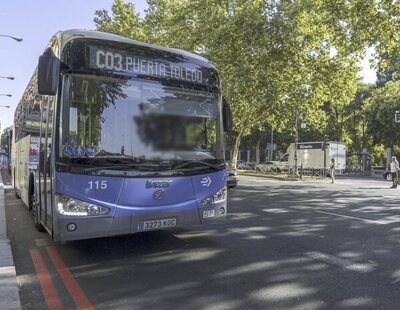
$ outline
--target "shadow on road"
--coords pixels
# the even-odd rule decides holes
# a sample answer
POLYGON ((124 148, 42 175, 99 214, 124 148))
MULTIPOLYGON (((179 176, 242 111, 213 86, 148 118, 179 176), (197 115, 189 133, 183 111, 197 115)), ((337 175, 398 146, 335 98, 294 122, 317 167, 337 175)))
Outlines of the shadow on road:
POLYGON ((396 309, 400 301, 400 267, 397 262, 400 255, 400 209, 396 198, 382 200, 382 196, 365 190, 362 184, 356 189, 339 190, 307 184, 295 186, 279 182, 279 185, 252 186, 241 185, 236 189, 229 192, 229 219, 223 223, 205 227, 149 232, 126 236, 71 242, 55 246, 91 301, 97 309, 248 309, 396 309))

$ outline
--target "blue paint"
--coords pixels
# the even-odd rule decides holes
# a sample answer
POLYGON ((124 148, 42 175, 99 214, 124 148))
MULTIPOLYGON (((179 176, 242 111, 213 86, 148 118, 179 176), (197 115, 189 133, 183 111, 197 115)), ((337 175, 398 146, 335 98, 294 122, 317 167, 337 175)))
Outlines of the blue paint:
POLYGON ((146 178, 135 178, 113 177, 83 175, 67 173, 56 173, 56 193, 65 195, 112 209, 106 217, 110 216, 129 216, 151 212, 179 211, 202 208, 201 201, 210 195, 213 194, 225 186, 226 178, 226 170, 218 172, 200 175, 180 177, 146 178), (154 194, 161 188, 147 187, 148 181, 161 181, 170 182, 170 185, 162 188, 165 192, 164 198, 160 200, 154 198, 154 194), (107 185, 106 189, 98 189, 93 184, 100 183, 105 181, 107 185), (206 178, 208 182, 202 182, 206 178))

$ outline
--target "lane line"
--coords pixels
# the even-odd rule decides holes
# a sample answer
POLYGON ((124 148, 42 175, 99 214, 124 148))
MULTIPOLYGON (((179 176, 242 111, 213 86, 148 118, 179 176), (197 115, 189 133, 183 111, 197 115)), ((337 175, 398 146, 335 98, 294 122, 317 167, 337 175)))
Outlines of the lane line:
POLYGON ((371 220, 362 218, 345 215, 328 212, 322 211, 314 210, 314 212, 326 214, 335 216, 347 218, 364 221, 370 223, 381 225, 383 225, 387 224, 387 223, 375 220, 371 220))
POLYGON ((38 249, 30 249, 30 253, 34 266, 36 270, 40 285, 45 298, 46 303, 49 309, 50 310, 56 310, 63 309, 63 305, 56 289, 46 266, 43 258, 38 249))
POLYGON ((46 246, 47 252, 56 268, 66 287, 74 301, 78 309, 82 310, 83 309, 90 310, 94 309, 94 307, 86 296, 76 280, 62 259, 58 252, 54 246, 46 246))

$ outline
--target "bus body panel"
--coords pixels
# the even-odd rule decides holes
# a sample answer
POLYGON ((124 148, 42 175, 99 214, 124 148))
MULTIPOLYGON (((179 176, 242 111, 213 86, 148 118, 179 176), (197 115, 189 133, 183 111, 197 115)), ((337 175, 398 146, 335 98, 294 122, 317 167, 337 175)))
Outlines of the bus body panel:
POLYGON ((29 206, 29 185, 30 175, 37 169, 38 159, 37 155, 38 145, 38 138, 28 135, 20 140, 15 146, 15 150, 13 164, 15 171, 15 182, 14 187, 20 197, 27 206, 29 206))
POLYGON ((72 174, 68 173, 56 173, 56 195, 64 195, 90 203, 109 208, 110 212, 103 216, 84 217, 68 216, 56 214, 54 226, 54 240, 74 240, 117 235, 133 233, 146 230, 143 226, 143 222, 170 219, 175 219, 177 224, 173 227, 182 227, 200 224, 225 217, 226 213, 226 201, 210 206, 202 206, 202 200, 215 193, 225 186, 226 178, 226 171, 185 177, 137 178, 110 177, 72 174), (204 210, 214 210, 214 216, 206 219, 202 215, 204 210), (163 199, 155 199, 155 192, 164 191, 165 195, 163 199), (76 226, 76 230, 68 231, 67 226, 72 223, 76 226), (224 207, 224 213, 220 214, 220 207, 224 207), (95 184, 100 184, 98 189, 95 184), (101 189, 102 183, 105 188, 101 189))

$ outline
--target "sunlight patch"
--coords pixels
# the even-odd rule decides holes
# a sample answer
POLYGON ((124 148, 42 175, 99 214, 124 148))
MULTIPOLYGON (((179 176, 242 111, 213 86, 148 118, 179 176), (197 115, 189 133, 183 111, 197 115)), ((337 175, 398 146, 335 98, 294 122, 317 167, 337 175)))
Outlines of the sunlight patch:
POLYGON ((247 274, 251 273, 260 272, 272 269, 277 267, 279 263, 268 261, 264 261, 266 262, 259 262, 246 265, 231 269, 223 272, 217 273, 217 274, 212 277, 214 278, 220 278, 238 276, 247 274))
POLYGON ((284 301, 288 299, 298 298, 302 298, 306 296, 309 296, 318 292, 316 288, 305 287, 301 284, 297 283, 291 283, 289 284, 284 284, 272 285, 268 287, 258 290, 253 293, 251 293, 251 297, 259 300, 272 301, 284 301))

